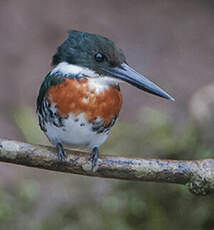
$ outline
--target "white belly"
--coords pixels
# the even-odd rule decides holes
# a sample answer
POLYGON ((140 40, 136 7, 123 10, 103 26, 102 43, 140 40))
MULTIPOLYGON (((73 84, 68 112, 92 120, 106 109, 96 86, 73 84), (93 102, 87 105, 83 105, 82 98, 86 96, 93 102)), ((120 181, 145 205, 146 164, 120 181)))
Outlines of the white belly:
POLYGON ((68 118, 64 120, 63 127, 57 127, 51 123, 46 123, 46 134, 52 144, 56 145, 58 143, 62 143, 71 147, 83 148, 87 148, 91 149, 95 147, 99 147, 101 145, 105 142, 109 135, 109 132, 98 133, 92 130, 92 124, 87 122, 85 118, 83 113, 80 114, 80 115, 76 117, 71 114, 70 114, 68 118))

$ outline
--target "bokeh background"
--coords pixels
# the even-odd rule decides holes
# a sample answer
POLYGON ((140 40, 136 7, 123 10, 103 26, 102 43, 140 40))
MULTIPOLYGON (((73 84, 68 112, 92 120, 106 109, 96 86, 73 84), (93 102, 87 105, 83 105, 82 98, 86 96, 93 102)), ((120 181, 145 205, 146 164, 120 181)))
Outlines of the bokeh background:
MULTIPOLYGON (((67 30, 74 29, 105 35, 115 41, 124 51, 131 66, 154 81, 176 98, 175 103, 147 94, 128 85, 121 85, 124 96, 124 102, 119 121, 113 129, 112 135, 102 148, 104 154, 118 154, 136 157, 153 157, 175 159, 195 159, 213 157, 214 149, 213 138, 214 114, 214 1, 192 0, 187 1, 155 0, 132 1, 124 0, 95 1, 55 0, 37 1, 21 0, 17 1, 1 0, 0 8, 0 137, 40 144, 49 144, 46 138, 39 129, 35 111, 35 102, 41 82, 50 69, 51 58, 59 45, 67 36, 67 30)), ((185 186, 101 179, 58 173, 1 163, 0 168, 0 229, 52 230, 101 229, 111 230, 148 229, 214 229, 214 201, 212 196, 204 197, 197 197, 188 192, 185 186)))

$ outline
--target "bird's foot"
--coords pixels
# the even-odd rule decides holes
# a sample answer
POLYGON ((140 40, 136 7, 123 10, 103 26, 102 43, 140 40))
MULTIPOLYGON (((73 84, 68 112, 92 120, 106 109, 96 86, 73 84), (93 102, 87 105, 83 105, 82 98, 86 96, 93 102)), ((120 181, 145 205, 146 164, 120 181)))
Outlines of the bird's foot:
POLYGON ((99 151, 97 147, 94 147, 90 155, 90 160, 92 164, 92 171, 96 165, 98 158, 99 151))
POLYGON ((59 161, 63 161, 67 158, 67 154, 65 152, 63 147, 61 143, 57 143, 56 147, 58 152, 58 159, 59 161))

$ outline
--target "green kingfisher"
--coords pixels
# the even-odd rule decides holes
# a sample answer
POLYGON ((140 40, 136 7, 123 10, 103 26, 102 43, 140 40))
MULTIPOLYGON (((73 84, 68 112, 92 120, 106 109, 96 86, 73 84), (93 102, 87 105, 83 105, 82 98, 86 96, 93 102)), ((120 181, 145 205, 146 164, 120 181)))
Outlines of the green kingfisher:
POLYGON ((63 161, 67 156, 63 146, 79 148, 87 148, 90 152, 90 158, 93 169, 98 159, 99 147, 105 142, 109 135, 111 129, 118 117, 122 104, 122 95, 119 85, 120 82, 126 82, 140 89, 155 95, 174 101, 172 97, 154 83, 136 71, 127 64, 126 58, 123 52, 114 42, 107 38, 100 35, 71 30, 67 38, 58 48, 52 59, 53 68, 46 76, 41 86, 37 100, 37 112, 40 126, 52 144, 56 147, 58 154, 58 159, 63 161))

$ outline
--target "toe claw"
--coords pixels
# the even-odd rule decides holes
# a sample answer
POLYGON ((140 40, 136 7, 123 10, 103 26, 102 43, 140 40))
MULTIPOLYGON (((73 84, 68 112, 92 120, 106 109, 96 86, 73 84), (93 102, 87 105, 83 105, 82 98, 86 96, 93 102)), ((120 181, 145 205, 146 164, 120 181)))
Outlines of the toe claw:
POLYGON ((92 151, 90 156, 90 160, 92 164, 92 170, 93 170, 97 163, 99 150, 98 149, 96 146, 92 151))
POLYGON ((56 146, 56 147, 58 151, 58 160, 60 161, 64 161, 67 157, 67 156, 66 152, 65 152, 63 147, 61 143, 58 143, 56 146))

